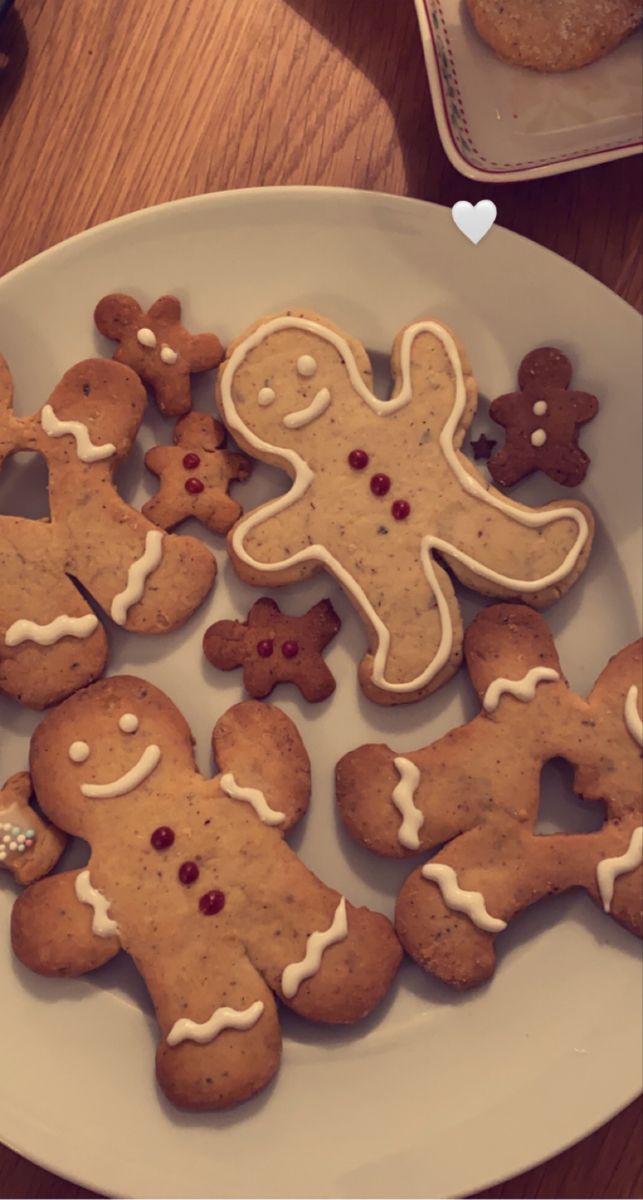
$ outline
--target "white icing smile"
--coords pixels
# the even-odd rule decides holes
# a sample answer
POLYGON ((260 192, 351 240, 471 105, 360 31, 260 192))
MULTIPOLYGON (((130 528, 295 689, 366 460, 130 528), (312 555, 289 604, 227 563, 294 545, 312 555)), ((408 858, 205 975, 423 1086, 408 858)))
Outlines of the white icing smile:
POLYGON ((287 415, 283 419, 283 424, 289 429, 298 429, 307 425, 316 419, 325 412, 329 405, 331 400, 330 391, 325 387, 318 391, 310 404, 303 409, 295 411, 287 415))
POLYGON ((82 784, 80 788, 82 795, 88 798, 117 798, 135 789, 148 779, 160 762, 161 756, 160 746, 152 744, 145 749, 136 764, 128 771, 118 778, 108 783, 100 784, 82 784))

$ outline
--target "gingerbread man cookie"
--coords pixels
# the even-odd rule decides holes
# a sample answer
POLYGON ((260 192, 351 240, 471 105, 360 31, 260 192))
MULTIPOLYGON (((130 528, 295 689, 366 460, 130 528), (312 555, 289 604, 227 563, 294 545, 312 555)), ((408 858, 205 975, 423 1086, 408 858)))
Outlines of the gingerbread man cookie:
POLYGON ((420 965, 454 987, 468 988, 488 978, 495 969, 494 941, 515 914, 543 897, 581 886, 606 913, 633 933, 643 936, 643 838, 642 753, 642 642, 633 643, 611 659, 586 701, 571 691, 565 681, 551 635, 543 618, 524 606, 496 605, 481 611, 467 631, 465 645, 466 663, 483 708, 477 717, 418 752, 397 754, 385 746, 365 746, 345 756, 337 766, 337 797, 345 825, 356 838, 378 853, 392 857, 443 848, 408 878, 398 897, 395 926, 405 948, 420 965), (604 802, 607 813, 604 825, 596 833, 536 835, 541 771, 547 761, 561 756, 575 766, 574 788, 584 800, 604 802))
POLYGON ((160 488, 156 495, 144 505, 142 511, 154 523, 165 529, 171 529, 187 518, 192 516, 215 533, 227 533, 243 511, 241 505, 229 496, 227 490, 233 480, 246 481, 253 465, 245 456, 225 450, 226 432, 223 426, 207 414, 192 411, 177 422, 174 433, 174 446, 155 446, 145 454, 145 464, 160 480, 160 488))
POLYGON ((333 1023, 350 1023, 367 1015, 385 994, 398 968, 402 952, 387 917, 354 906, 314 876, 282 838, 306 812, 310 787, 309 760, 294 724, 278 710, 251 700, 231 708, 216 724, 212 741, 220 773, 208 781, 196 771, 191 731, 180 712, 163 693, 141 679, 117 677, 98 682, 51 711, 36 730, 31 743, 31 769, 41 808, 62 827, 92 845, 88 867, 52 877, 32 887, 13 906, 12 945, 21 962, 44 975, 76 975, 91 970, 124 949, 142 972, 162 1031, 156 1059, 158 1080, 167 1097, 182 1108, 225 1108, 254 1094, 270 1080, 279 1066, 281 1039, 275 996, 304 1018, 333 1023))
POLYGON ((278 682, 292 682, 297 686, 306 700, 313 702, 325 700, 335 691, 335 680, 320 654, 340 629, 341 623, 329 599, 322 600, 301 617, 283 614, 274 600, 264 597, 253 605, 245 622, 223 620, 211 625, 204 635, 203 647, 205 655, 214 666, 226 671, 243 665, 243 680, 246 691, 257 700, 268 696, 278 682))
POLYGON ((77 580, 118 625, 137 633, 166 633, 178 627, 193 613, 212 587, 217 567, 209 550, 199 540, 163 533, 121 499, 112 484, 113 469, 130 453, 143 417, 146 396, 142 384, 132 370, 106 359, 88 360, 75 365, 63 377, 46 404, 31 417, 20 419, 13 415, 11 378, 6 362, 0 356, 0 465, 9 454, 21 450, 37 451, 48 462, 50 521, 39 521, 0 515, 0 690, 34 709, 48 706, 99 676, 104 669, 108 644, 100 621, 75 584, 77 580))
POLYGON ((490 473, 496 482, 506 487, 511 486, 533 471, 540 470, 557 483, 569 487, 578 485, 585 477, 590 459, 578 446, 579 427, 594 417, 598 410, 598 401, 594 395, 569 390, 572 374, 571 364, 564 354, 554 348, 545 347, 531 351, 523 358, 518 374, 519 392, 500 396, 490 404, 489 415, 506 430, 505 446, 490 458, 488 465, 490 473))
POLYGON ((0 867, 10 872, 19 884, 27 886, 51 871, 58 861, 65 847, 67 839, 61 831, 45 822, 31 806, 32 785, 30 775, 24 772, 11 776, 0 790, 0 867))
POLYGON ((191 375, 217 367, 223 356, 223 347, 215 334, 191 334, 181 323, 181 302, 172 295, 159 297, 146 313, 134 298, 128 295, 116 293, 105 296, 96 307, 93 320, 102 335, 119 343, 113 358, 135 370, 153 394, 160 412, 165 416, 179 416, 191 410, 191 375))
POLYGON ((368 628, 369 649, 358 670, 362 688, 370 698, 385 704, 413 701, 435 689, 453 675, 461 659, 462 627, 458 604, 445 563, 465 585, 486 594, 521 598, 538 607, 553 602, 571 586, 586 564, 593 536, 592 514, 579 503, 531 509, 505 498, 488 486, 459 449, 475 410, 476 389, 464 352, 448 329, 437 321, 420 320, 398 335, 392 353, 393 399, 384 402, 372 395, 370 362, 361 344, 310 312, 289 312, 257 322, 232 345, 218 375, 217 398, 222 417, 243 449, 265 461, 282 467, 292 478, 291 490, 243 517, 227 537, 232 560, 241 578, 254 585, 291 583, 323 568, 336 577, 368 628))

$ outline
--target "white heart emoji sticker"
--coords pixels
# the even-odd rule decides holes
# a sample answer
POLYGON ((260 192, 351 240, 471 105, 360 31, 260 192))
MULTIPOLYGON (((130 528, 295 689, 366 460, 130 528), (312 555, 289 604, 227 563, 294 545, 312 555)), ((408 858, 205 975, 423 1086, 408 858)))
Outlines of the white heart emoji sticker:
POLYGON ((451 210, 454 223, 461 232, 476 246, 493 226, 497 216, 496 206, 491 200, 485 199, 480 201, 474 206, 468 201, 461 200, 455 203, 451 210))

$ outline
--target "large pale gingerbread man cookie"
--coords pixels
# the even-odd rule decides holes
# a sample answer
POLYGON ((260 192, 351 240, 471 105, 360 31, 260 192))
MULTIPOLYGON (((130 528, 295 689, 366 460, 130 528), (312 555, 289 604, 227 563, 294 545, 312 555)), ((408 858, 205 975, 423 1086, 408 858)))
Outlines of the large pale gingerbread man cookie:
POLYGON ((98 677, 106 664, 107 642, 101 622, 75 583, 81 584, 118 626, 140 633, 166 633, 183 624, 212 588, 217 566, 209 550, 197 539, 165 533, 122 500, 112 483, 115 469, 132 450, 144 413, 146 398, 140 379, 131 369, 109 360, 95 359, 75 364, 61 379, 46 404, 29 418, 16 418, 12 409, 13 388, 8 366, 0 355, 0 466, 9 455, 20 450, 37 451, 46 461, 49 474, 49 521, 38 521, 0 514, 0 691, 33 708, 43 708, 98 677))
POLYGON ((523 605, 494 605, 478 615, 465 635, 465 654, 471 679, 483 705, 480 715, 425 748, 400 755, 385 746, 363 746, 345 756, 337 766, 337 797, 344 821, 355 838, 385 856, 403 856, 442 847, 433 859, 410 874, 397 899, 396 926, 404 947, 421 966, 455 987, 469 987, 490 977, 495 967, 494 941, 514 915, 543 897, 577 887, 584 888, 599 906, 634 934, 643 935, 642 644, 635 641, 610 660, 586 701, 572 692, 566 684, 551 634, 543 618, 523 605), (604 803, 607 820, 596 833, 540 835, 534 832, 539 808, 541 770, 547 761, 561 756, 575 766, 574 787, 583 800, 604 803))
POLYGON ((476 388, 464 351, 450 331, 437 321, 422 320, 399 333, 392 350, 393 396, 387 403, 373 396, 371 366, 361 344, 322 318, 303 312, 289 312, 259 321, 231 345, 218 377, 217 402, 225 421, 243 450, 286 471, 293 481, 289 491, 242 518, 229 535, 229 550, 240 577, 257 586, 295 582, 323 567, 335 576, 368 626, 369 649, 358 671, 362 688, 370 698, 387 705, 415 700, 440 686, 455 672, 461 659, 462 629, 460 613, 447 565, 464 584, 487 595, 523 599, 538 608, 553 602, 573 584, 588 560, 594 524, 588 508, 576 502, 531 509, 505 498, 487 484, 459 450, 476 406, 476 388))
POLYGON ((331 1023, 349 1023, 364 1017, 382 999, 400 963, 401 948, 386 917, 357 907, 313 876, 282 838, 306 812, 310 788, 309 760, 294 724, 278 709, 252 701, 232 707, 215 725, 213 743, 220 774, 207 781, 196 770, 191 732, 182 715, 164 694, 141 679, 115 676, 78 693, 48 714, 31 739, 31 770, 40 805, 59 826, 91 843, 89 867, 53 877, 31 887, 13 906, 12 937, 15 952, 24 963, 44 975, 78 975, 99 966, 124 949, 133 958, 149 989, 161 1030, 156 1072, 165 1094, 177 1105, 190 1108, 220 1108, 239 1102, 262 1088, 278 1070, 281 1042, 276 996, 303 1017, 331 1023))

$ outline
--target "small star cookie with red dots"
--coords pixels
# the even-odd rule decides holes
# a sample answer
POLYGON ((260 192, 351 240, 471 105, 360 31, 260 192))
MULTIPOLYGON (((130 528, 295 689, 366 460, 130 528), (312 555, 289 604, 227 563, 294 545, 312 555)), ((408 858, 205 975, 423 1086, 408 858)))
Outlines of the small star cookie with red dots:
POLYGON ((277 708, 252 700, 233 706, 218 719, 211 737, 219 771, 210 779, 200 773, 195 764, 193 735, 185 719, 167 696, 141 678, 107 677, 49 712, 32 736, 30 760, 38 802, 50 818, 91 847, 87 866, 48 877, 24 891, 12 911, 12 946, 22 964, 49 977, 79 976, 107 962, 123 950, 131 956, 146 984, 160 1026, 155 1071, 162 1091, 178 1107, 197 1110, 226 1108, 253 1096, 275 1076, 281 1057, 280 1001, 304 1019, 346 1025, 366 1017, 384 997, 399 967, 401 950, 388 918, 351 902, 313 874, 285 840, 307 809, 311 782, 309 758, 294 723, 277 708))
POLYGON ((502 486, 511 487, 532 471, 542 471, 558 484, 569 487, 579 485, 585 477, 590 460, 578 444, 579 428, 598 413, 598 399, 593 395, 569 389, 572 376, 572 367, 565 355, 557 348, 543 347, 532 351, 523 358, 518 373, 519 391, 501 396, 492 401, 489 410, 491 418, 506 430, 505 446, 490 458, 488 468, 494 480, 502 486))
POLYGON ((65 847, 67 839, 61 831, 45 822, 30 804, 32 788, 30 775, 24 772, 11 776, 0 790, 0 867, 10 872, 19 884, 26 886, 48 874, 57 863, 65 847))
POLYGON ((241 505, 229 495, 227 490, 232 480, 245 481, 251 473, 252 464, 245 456, 225 450, 226 432, 223 426, 206 413, 192 412, 181 418, 174 428, 174 446, 155 446, 145 454, 145 466, 160 479, 160 489, 143 507, 142 512, 151 521, 165 530, 170 530, 189 517, 193 517, 215 533, 226 534, 243 512, 241 505))
POLYGON ((327 699, 335 689, 335 679, 320 654, 340 629, 341 623, 330 601, 325 598, 300 617, 283 614, 274 600, 264 597, 253 605, 245 622, 225 620, 213 624, 205 633, 203 645, 205 655, 215 667, 227 671, 242 666, 244 687, 256 699, 267 697, 278 683, 293 682, 307 701, 316 702, 327 699))
POLYGON ((175 296, 163 295, 145 313, 136 299, 126 294, 114 293, 103 297, 96 306, 94 319, 99 332, 118 345, 113 357, 119 362, 132 368, 149 388, 163 416, 181 416, 191 410, 191 375, 209 370, 217 366, 223 357, 223 348, 218 338, 212 333, 191 334, 181 323, 181 303, 175 296))
POLYGON ((296 582, 322 569, 333 575, 366 623, 369 646, 359 668, 360 685, 369 698, 385 705, 414 701, 443 685, 459 667, 462 651, 462 621, 450 572, 467 587, 487 595, 521 599, 539 608, 554 602, 571 587, 586 565, 592 543, 593 521, 590 510, 575 501, 532 508, 511 501, 489 486, 461 448, 476 407, 476 385, 463 348, 448 328, 436 320, 420 319, 399 333, 392 350, 393 396, 385 402, 372 393, 372 368, 363 345, 328 321, 310 312, 290 310, 258 321, 232 343, 217 376, 217 404, 224 421, 242 450, 263 461, 281 467, 291 479, 289 490, 241 517, 227 538, 233 565, 245 583, 266 587, 296 582))

